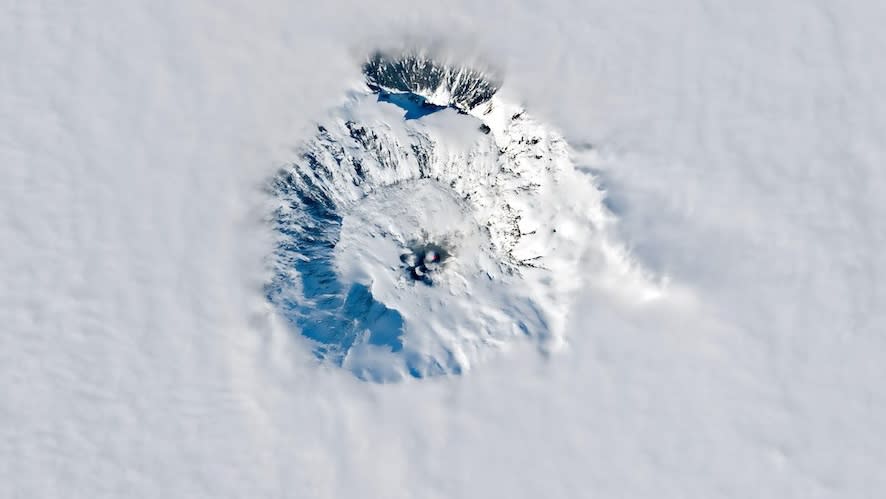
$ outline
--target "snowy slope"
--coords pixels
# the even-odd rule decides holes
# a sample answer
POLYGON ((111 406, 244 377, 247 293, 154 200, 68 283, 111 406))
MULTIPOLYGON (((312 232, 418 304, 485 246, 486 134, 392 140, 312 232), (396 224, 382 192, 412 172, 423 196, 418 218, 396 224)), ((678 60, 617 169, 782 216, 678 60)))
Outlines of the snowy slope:
MULTIPOLYGON (((6 2, 0 5, 0 169, 0 497, 646 497, 875 498, 883 495, 886 352, 886 260, 884 144, 886 70, 879 57, 886 49, 881 2, 752 1, 734 5, 689 2, 450 2, 444 7, 406 2, 165 2, 86 2, 6 2), (562 316, 562 349, 541 356, 534 341, 512 342, 461 374, 369 384, 331 363, 316 361, 311 341, 298 334, 265 295, 278 238, 267 218, 267 181, 296 160, 332 111, 352 106, 367 52, 413 39, 449 48, 454 60, 489 60, 502 75, 496 98, 520 107, 570 145, 577 178, 594 179, 612 216, 605 236, 669 288, 658 300, 643 302, 619 279, 595 279, 595 272, 620 276, 587 240, 578 266, 583 284, 562 316)), ((396 213, 384 195, 360 213, 396 213)), ((445 119, 477 119, 447 110, 410 121, 445 119)))
POLYGON ((409 53, 381 62, 376 55, 363 68, 373 92, 355 92, 346 105, 320 126, 299 159, 276 175, 269 187, 274 200, 273 220, 278 236, 273 278, 268 287, 268 297, 299 332, 316 343, 313 349, 318 358, 346 367, 362 379, 385 381, 464 371, 481 359, 521 337, 535 338, 547 352, 564 343, 564 320, 576 291, 588 280, 616 282, 622 292, 642 302, 660 293, 627 258, 626 248, 606 232, 613 221, 591 176, 575 171, 566 142, 552 129, 536 122, 521 108, 494 97, 494 87, 483 73, 409 53), (380 80, 390 83, 382 90, 380 80))

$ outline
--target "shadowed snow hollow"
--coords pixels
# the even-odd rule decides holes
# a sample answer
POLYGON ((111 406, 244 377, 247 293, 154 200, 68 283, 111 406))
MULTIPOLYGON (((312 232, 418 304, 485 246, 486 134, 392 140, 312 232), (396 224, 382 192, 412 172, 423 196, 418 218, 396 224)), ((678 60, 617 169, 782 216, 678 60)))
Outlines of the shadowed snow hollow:
POLYGON ((592 178, 573 169, 566 143, 553 130, 531 119, 522 109, 496 98, 498 79, 474 69, 438 63, 418 52, 394 56, 376 54, 363 67, 369 89, 355 94, 318 127, 316 135, 303 145, 300 158, 273 178, 274 222, 279 237, 274 259, 274 279, 268 286, 269 301, 312 343, 317 357, 344 367, 363 379, 381 381, 461 372, 517 339, 525 338, 548 350, 563 343, 563 324, 572 292, 586 279, 617 279, 632 272, 620 245, 611 241, 605 229, 612 219, 592 178))

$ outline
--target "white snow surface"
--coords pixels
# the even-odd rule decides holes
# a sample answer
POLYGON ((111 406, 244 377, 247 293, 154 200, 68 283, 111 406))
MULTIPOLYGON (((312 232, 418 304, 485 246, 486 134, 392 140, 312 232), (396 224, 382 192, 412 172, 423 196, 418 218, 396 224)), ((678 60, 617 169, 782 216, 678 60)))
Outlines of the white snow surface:
POLYGON ((886 422, 886 225, 886 183, 884 30, 886 6, 875 1, 693 2, 449 2, 445 6, 407 2, 86 2, 4 2, 0 7, 0 169, 0 497, 381 497, 877 498, 885 495, 886 422), (589 250, 575 268, 584 283, 562 315, 564 346, 543 356, 529 344, 516 344, 463 374, 384 384, 365 383, 343 369, 320 363, 264 297, 275 239, 266 221, 264 184, 358 81, 360 61, 375 47, 423 39, 490 62, 502 70, 501 98, 525 107, 565 138, 573 161, 604 188, 620 259, 650 272, 666 290, 655 300, 641 300, 622 279, 590 279, 612 270, 589 250))

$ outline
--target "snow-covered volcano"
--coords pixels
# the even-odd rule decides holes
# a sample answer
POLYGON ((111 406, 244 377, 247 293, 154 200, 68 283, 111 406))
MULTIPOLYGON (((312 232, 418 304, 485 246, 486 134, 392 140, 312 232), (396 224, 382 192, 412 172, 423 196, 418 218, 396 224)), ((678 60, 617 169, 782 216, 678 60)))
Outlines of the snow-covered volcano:
POLYGON ((591 177, 574 169, 566 142, 551 128, 533 120, 522 108, 495 97, 498 79, 473 69, 442 64, 415 52, 396 57, 375 55, 363 66, 368 85, 317 127, 316 135, 304 144, 300 158, 273 178, 272 189, 275 201, 274 219, 279 238, 274 260, 275 275, 267 296, 314 346, 315 355, 351 370, 361 378, 378 381, 460 372, 521 337, 548 349, 561 344, 572 291, 582 286, 581 276, 627 275, 631 271, 620 245, 611 241, 605 230, 611 218, 591 177), (596 267, 578 271, 581 264, 596 267))

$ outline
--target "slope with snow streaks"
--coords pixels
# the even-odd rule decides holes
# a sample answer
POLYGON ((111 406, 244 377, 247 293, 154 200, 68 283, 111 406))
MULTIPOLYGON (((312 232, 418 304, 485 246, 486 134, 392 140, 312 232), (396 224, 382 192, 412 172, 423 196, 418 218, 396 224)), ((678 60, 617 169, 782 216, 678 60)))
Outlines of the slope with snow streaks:
POLYGON ((468 111, 490 100, 500 86, 498 79, 492 75, 475 68, 442 64, 420 51, 414 51, 395 55, 378 52, 372 55, 363 66, 367 84, 373 91, 400 92, 414 94, 422 97, 431 103, 441 106, 453 106, 463 111, 468 111))

